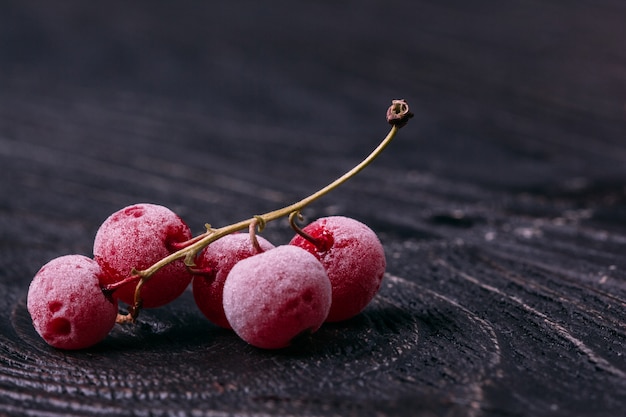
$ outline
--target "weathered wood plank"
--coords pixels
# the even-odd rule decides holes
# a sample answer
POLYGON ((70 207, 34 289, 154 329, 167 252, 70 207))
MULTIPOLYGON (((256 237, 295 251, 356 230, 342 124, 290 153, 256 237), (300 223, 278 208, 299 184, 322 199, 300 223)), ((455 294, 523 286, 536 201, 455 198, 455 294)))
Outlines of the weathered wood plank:
MULTIPOLYGON (((613 0, 559 4, 520 0, 497 5, 492 2, 348 2, 270 7, 245 0, 222 5, 199 2, 59 2, 7 1, 0 6, 0 304, 0 415, 274 415, 617 416, 626 405, 626 160, 624 2, 613 0), (89 254, 96 228, 112 211, 141 200, 172 207, 199 233, 206 222, 221 226, 290 203, 330 181, 360 160, 386 132, 383 116, 391 98, 407 97, 416 116, 376 163, 338 191, 305 210, 306 218, 339 213, 361 219, 379 233, 388 255, 388 272, 380 294, 364 313, 347 322, 328 326, 284 352, 259 351, 204 320, 188 292, 168 307, 143 312, 136 326, 118 326, 102 344, 82 352, 63 352, 49 348, 35 333, 24 304, 28 283, 39 267, 52 257, 69 253, 89 254)), ((286 243, 292 234, 284 222, 270 225, 263 234, 275 243, 286 243)))

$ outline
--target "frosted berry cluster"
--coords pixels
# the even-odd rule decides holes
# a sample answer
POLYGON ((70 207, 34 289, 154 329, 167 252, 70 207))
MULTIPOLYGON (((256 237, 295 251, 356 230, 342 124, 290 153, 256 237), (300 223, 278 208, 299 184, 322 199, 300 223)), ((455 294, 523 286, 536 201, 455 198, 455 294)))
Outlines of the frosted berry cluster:
POLYGON ((102 341, 117 323, 121 325, 134 322, 142 309, 161 307, 176 299, 190 286, 198 309, 214 324, 232 330, 245 341, 258 348, 275 349, 286 347, 299 335, 315 332, 325 323, 346 320, 360 313, 370 302, 379 290, 386 266, 383 246, 374 232, 362 222, 342 216, 319 218, 302 229, 294 221, 304 207, 338 187, 365 167, 382 151, 411 116, 405 100, 394 100, 386 115, 392 129, 378 147, 354 168, 324 188, 292 205, 217 229, 206 224, 206 231, 194 238, 188 225, 174 212, 161 205, 143 203, 126 207, 112 214, 101 224, 94 239, 93 258, 80 255, 67 255, 51 260, 37 272, 28 289, 27 306, 35 329, 50 346, 62 349, 82 349, 102 341), (256 234, 269 222, 287 216, 296 233, 289 243, 277 246, 256 234), (126 305, 128 313, 121 314, 118 309, 119 304, 126 305))
MULTIPOLYGON (((385 257, 382 244, 372 230, 357 220, 336 216, 319 219, 299 232, 288 245, 275 246, 262 237, 245 233, 233 233, 216 240, 198 253, 193 266, 186 265, 183 259, 176 260, 159 269, 140 290, 141 308, 154 308, 162 306, 179 297, 192 281, 194 301, 202 313, 216 325, 234 330, 242 339, 255 346, 270 349, 287 347, 292 339, 303 333, 317 331, 325 321, 345 320, 359 313, 371 300, 379 289, 385 268, 385 257), (300 234, 313 233, 305 238, 300 234)), ((192 238, 189 228, 180 217, 165 207, 152 204, 137 204, 122 209, 108 217, 97 231, 93 248, 94 260, 81 255, 67 255, 54 259, 40 269, 30 285, 27 305, 36 330, 52 346, 65 349, 78 349, 90 346, 102 340, 113 327, 118 316, 118 302, 134 306, 135 293, 140 277, 132 272, 137 268, 145 268, 185 246, 192 238)))

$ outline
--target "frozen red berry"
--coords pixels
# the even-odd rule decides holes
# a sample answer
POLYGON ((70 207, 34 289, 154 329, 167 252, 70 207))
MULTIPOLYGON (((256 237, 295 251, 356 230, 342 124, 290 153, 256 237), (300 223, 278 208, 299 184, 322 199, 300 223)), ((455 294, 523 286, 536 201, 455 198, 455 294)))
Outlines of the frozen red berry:
MULTIPOLYGON (((130 277, 133 268, 140 270, 147 268, 176 250, 173 245, 189 240, 192 236, 189 228, 180 217, 166 207, 152 204, 136 204, 117 211, 104 221, 97 232, 94 243, 93 256, 105 273, 101 282, 102 286, 116 283, 130 277)), ((152 308, 161 306, 170 302, 181 295, 190 282, 192 277, 182 260, 176 260, 156 272, 140 291, 144 308, 152 308)), ((114 297, 130 305, 134 304, 135 280, 122 286, 113 293, 114 297)))
POLYGON ((327 321, 340 321, 353 317, 364 309, 373 298, 379 290, 386 266, 386 261, 383 246, 374 232, 366 225, 356 220, 341 216, 332 216, 318 219, 305 227, 302 231, 314 239, 314 243, 297 234, 289 244, 303 248, 317 256, 325 267, 332 286, 332 304, 327 321))
POLYGON ((99 278, 102 273, 100 266, 93 260, 81 255, 67 255, 51 260, 38 271, 30 285, 27 298, 27 308, 31 316, 35 329, 49 345, 63 349, 82 349, 93 345, 104 339, 114 326, 118 310, 117 302, 105 297, 99 283, 99 278))
POLYGON ((282 348, 288 346, 293 338, 304 332, 314 332, 322 325, 329 311, 331 300, 331 285, 324 268, 317 258, 306 251, 294 246, 284 245, 240 261, 231 270, 224 285, 223 304, 226 316, 233 329, 243 340, 257 347, 269 349, 282 348))
MULTIPOLYGON (((234 265, 239 261, 254 255, 258 254, 257 249, 252 245, 249 234, 237 233, 235 234, 227 235, 213 242, 199 254, 196 260, 196 268, 199 274, 194 276, 192 287, 195 301, 200 310, 211 322, 225 328, 231 328, 225 315, 223 305, 223 289, 226 278, 234 265)), ((257 240, 260 246, 261 252, 274 248, 273 244, 258 235, 257 240)))

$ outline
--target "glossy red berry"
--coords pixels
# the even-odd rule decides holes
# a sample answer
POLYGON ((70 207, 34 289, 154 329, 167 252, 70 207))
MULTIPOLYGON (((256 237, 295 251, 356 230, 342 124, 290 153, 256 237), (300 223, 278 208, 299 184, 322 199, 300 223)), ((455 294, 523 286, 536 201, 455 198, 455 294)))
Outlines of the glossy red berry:
POLYGON ((329 280, 322 264, 310 253, 295 246, 284 245, 240 261, 231 270, 224 285, 223 300, 225 314, 234 331, 245 341, 257 347, 269 349, 283 348, 289 345, 293 338, 304 332, 314 332, 322 325, 329 311, 331 300, 331 288, 329 280))
POLYGON ((233 266, 239 261, 275 247, 264 238, 257 236, 257 240, 261 248, 260 252, 252 245, 249 234, 237 233, 235 234, 227 235, 213 242, 200 253, 196 260, 196 268, 199 274, 194 276, 192 287, 195 301, 200 310, 211 322, 225 328, 231 328, 225 315, 223 305, 223 290, 226 279, 233 266))
POLYGON ((82 349, 93 345, 103 340, 114 326, 118 310, 117 302, 105 297, 99 283, 99 278, 102 274, 102 270, 94 260, 81 255, 67 255, 51 260, 38 271, 30 285, 27 298, 27 308, 31 316, 35 329, 49 345, 63 349, 82 349))
POLYGON ((303 248, 318 257, 324 266, 332 285, 332 304, 327 320, 332 322, 344 320, 353 317, 364 309, 373 298, 379 290, 386 266, 386 261, 383 246, 374 232, 366 225, 356 220, 341 216, 332 216, 318 219, 305 227, 302 231, 314 239, 314 243, 297 234, 289 244, 303 248))
MULTIPOLYGON (((136 204, 117 211, 104 221, 97 232, 94 243, 93 256, 105 273, 101 282, 103 286, 116 283, 129 277, 133 268, 140 270, 148 267, 175 251, 174 245, 189 240, 192 236, 189 227, 174 212, 163 206, 151 204, 136 204)), ((161 306, 170 302, 181 295, 190 282, 192 277, 182 260, 176 260, 157 271, 143 287, 141 294, 144 308, 152 308, 161 306)), ((114 297, 130 305, 134 304, 135 280, 122 286, 113 293, 114 297)))

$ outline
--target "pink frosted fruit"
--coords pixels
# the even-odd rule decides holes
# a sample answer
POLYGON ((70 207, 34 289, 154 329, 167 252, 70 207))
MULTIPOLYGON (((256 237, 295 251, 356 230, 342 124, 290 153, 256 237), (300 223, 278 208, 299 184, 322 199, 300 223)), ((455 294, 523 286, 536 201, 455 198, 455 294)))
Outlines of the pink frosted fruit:
POLYGON ((326 270, 332 286, 332 304, 327 321, 334 322, 350 318, 362 311, 373 298, 379 290, 386 266, 386 261, 383 246, 374 232, 364 224, 351 218, 340 216, 333 216, 319 219, 308 225, 302 230, 316 240, 316 245, 298 234, 291 240, 290 244, 303 248, 319 258, 326 270))
POLYGON ((234 331, 244 340, 254 346, 267 349, 276 349, 288 346, 293 338, 304 332, 314 332, 322 325, 329 311, 331 300, 331 289, 330 282, 321 263, 310 253, 295 246, 283 245, 240 261, 232 268, 225 282, 223 294, 223 305, 226 316, 234 331))
POLYGON ((31 316, 35 329, 48 344, 54 347, 64 349, 80 349, 89 347, 103 340, 114 326, 118 310, 117 302, 105 297, 99 283, 99 277, 102 273, 100 266, 93 260, 81 255, 67 255, 51 260, 38 271, 30 285, 27 297, 27 308, 31 316))
MULTIPOLYGON (((192 285, 195 302, 202 313, 212 322, 224 328, 231 328, 225 315, 223 305, 223 289, 226 278, 235 264, 239 261, 257 254, 257 250, 252 245, 249 234, 238 233, 227 235, 213 242, 199 254, 196 260, 196 265, 201 274, 194 276, 192 285)), ((256 236, 262 252, 275 248, 272 244, 262 237, 256 236)))
MULTIPOLYGON (((136 204, 119 210, 104 221, 97 232, 94 243, 93 256, 105 273, 101 282, 103 286, 116 283, 129 277, 133 268, 140 270, 145 269, 175 251, 174 244, 189 240, 192 236, 190 229, 174 212, 163 206, 151 204, 136 204)), ((146 282, 141 291, 144 308, 153 308, 167 304, 182 294, 191 281, 192 276, 187 270, 182 259, 169 263, 157 272, 146 282)), ((113 296, 128 304, 133 305, 136 280, 122 286, 114 292, 113 296)))

